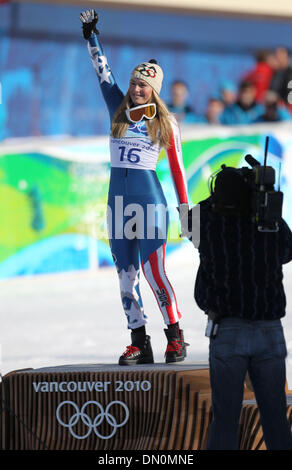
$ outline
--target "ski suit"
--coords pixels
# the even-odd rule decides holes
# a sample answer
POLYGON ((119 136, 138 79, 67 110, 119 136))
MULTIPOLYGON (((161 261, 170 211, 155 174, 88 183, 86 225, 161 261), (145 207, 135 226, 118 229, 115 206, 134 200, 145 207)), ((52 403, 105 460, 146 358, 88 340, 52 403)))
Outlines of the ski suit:
MULTIPOLYGON (((108 212, 107 219, 110 247, 119 277, 121 298, 129 329, 136 329, 146 324, 147 318, 144 312, 139 286, 140 266, 154 294, 166 325, 173 324, 179 321, 181 314, 178 309, 175 293, 165 273, 165 252, 167 236, 168 218, 167 203, 160 183, 156 173, 156 166, 160 150, 160 143, 154 144, 148 136, 145 120, 135 123, 130 123, 127 131, 122 139, 110 137, 110 149, 111 167, 108 200, 108 212)), ((92 34, 88 41, 88 49, 99 80, 101 90, 109 112, 111 122, 116 111, 124 97, 114 78, 99 40, 96 34, 92 34)), ((169 165, 173 180, 179 205, 188 202, 186 181, 182 157, 180 131, 175 119, 171 117, 172 134, 170 147, 167 151, 169 165)))

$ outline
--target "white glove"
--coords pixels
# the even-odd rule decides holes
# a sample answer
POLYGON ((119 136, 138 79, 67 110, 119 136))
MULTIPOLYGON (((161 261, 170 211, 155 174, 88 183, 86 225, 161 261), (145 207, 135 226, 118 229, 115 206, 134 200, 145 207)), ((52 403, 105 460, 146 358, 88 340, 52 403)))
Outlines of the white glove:
POLYGON ((181 237, 185 237, 189 238, 190 234, 188 228, 188 219, 189 205, 186 203, 182 203, 184 204, 180 204, 179 209, 179 214, 181 229, 181 237))

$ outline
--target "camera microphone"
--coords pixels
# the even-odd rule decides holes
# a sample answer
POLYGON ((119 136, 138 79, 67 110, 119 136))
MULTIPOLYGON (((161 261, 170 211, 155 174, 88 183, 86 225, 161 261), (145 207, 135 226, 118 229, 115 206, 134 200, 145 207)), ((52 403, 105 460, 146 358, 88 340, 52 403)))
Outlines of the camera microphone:
POLYGON ((251 157, 253 156, 249 154, 245 156, 245 159, 248 164, 253 168, 253 167, 258 166, 260 165, 260 161, 259 163, 254 157, 251 157))

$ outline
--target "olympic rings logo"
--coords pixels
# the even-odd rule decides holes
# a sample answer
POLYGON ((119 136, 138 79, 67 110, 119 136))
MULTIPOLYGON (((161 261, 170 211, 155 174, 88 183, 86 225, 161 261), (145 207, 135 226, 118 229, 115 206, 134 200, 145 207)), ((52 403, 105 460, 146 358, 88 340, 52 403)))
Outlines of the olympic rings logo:
POLYGON ((113 401, 108 404, 104 410, 103 406, 97 401, 88 401, 84 403, 80 410, 77 404, 71 401, 63 401, 58 406, 56 412, 56 418, 61 425, 69 429, 72 436, 77 439, 86 439, 90 435, 92 431, 101 439, 110 439, 116 433, 117 429, 125 425, 129 418, 129 410, 125 403, 118 401, 113 401), (109 411, 113 405, 120 405, 124 410, 125 416, 122 422, 118 423, 115 417, 109 411), (60 415, 61 410, 65 405, 70 405, 74 408, 75 412, 71 417, 67 423, 63 421, 60 415), (104 418, 113 429, 109 435, 102 435, 97 428, 103 423, 104 418), (87 432, 83 435, 77 435, 74 429, 81 417, 81 420, 88 428, 87 432), (98 413, 93 420, 85 411, 89 405, 93 405, 97 407, 98 413))
POLYGON ((157 72, 154 66, 149 66, 151 67, 146 66, 146 64, 141 64, 141 66, 137 69, 142 75, 152 77, 150 78, 155 78, 157 73, 157 72))

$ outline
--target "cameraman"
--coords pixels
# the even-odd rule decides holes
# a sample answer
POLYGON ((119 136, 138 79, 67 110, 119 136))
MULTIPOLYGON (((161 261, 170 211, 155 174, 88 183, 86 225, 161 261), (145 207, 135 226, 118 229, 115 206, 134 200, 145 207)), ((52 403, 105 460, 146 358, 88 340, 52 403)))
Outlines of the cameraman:
MULTIPOLYGON (((200 203, 200 239, 199 248, 200 262, 195 285, 195 299, 199 307, 206 312, 216 326, 210 337, 209 357, 213 420, 210 429, 208 449, 238 449, 238 429, 242 403, 245 377, 248 371, 253 386, 260 413, 262 426, 267 449, 292 449, 291 429, 286 416, 286 403, 285 384, 286 380, 285 359, 287 352, 280 318, 284 317, 286 302, 283 284, 282 264, 292 261, 292 234, 285 221, 280 217, 279 232, 260 232, 251 216, 251 199, 252 189, 240 172, 234 168, 224 167, 217 175, 214 188, 210 197, 200 203)), ((191 228, 192 210, 188 212, 189 228, 191 228)))

